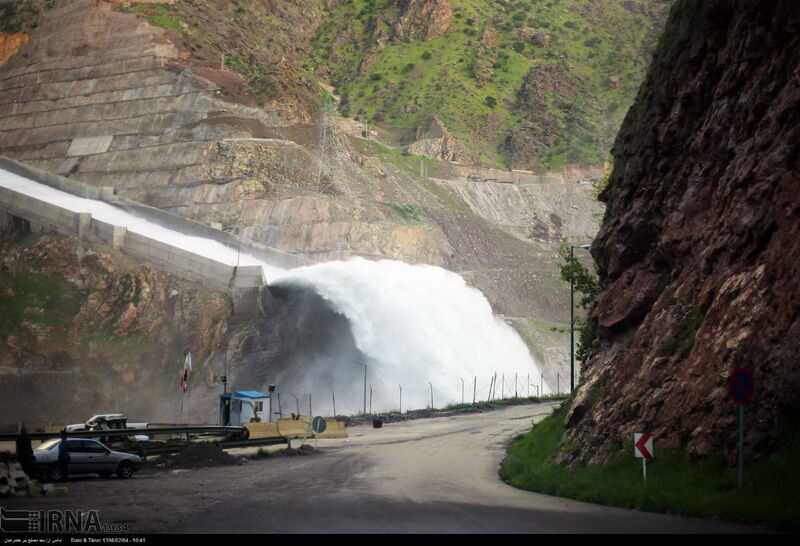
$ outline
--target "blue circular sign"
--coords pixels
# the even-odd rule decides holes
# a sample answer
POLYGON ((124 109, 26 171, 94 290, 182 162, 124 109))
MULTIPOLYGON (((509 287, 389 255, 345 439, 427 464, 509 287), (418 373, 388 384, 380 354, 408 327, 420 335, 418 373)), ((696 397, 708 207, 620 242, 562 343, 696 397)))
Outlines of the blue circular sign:
POLYGON ((728 390, 729 394, 736 405, 743 406, 748 404, 753 401, 755 386, 754 379, 751 371, 745 368, 736 368, 728 378, 728 390))

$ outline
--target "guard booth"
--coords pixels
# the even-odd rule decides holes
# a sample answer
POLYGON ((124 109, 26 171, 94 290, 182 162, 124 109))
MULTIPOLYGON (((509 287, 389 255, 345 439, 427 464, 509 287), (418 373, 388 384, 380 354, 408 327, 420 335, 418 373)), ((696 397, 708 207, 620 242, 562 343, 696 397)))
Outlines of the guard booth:
POLYGON ((224 426, 239 426, 250 422, 269 421, 269 411, 268 407, 270 395, 268 394, 256 391, 237 391, 220 395, 220 424, 224 426))

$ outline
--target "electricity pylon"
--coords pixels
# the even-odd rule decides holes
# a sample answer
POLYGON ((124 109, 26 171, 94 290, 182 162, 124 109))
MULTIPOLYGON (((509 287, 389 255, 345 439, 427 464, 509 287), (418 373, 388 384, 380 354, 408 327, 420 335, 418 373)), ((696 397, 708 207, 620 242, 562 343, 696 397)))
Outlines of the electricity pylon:
POLYGON ((349 193, 349 187, 342 171, 341 159, 336 147, 335 136, 335 106, 330 96, 326 96, 323 108, 323 116, 320 128, 320 134, 318 156, 317 193, 328 193, 338 190, 344 193, 349 193))

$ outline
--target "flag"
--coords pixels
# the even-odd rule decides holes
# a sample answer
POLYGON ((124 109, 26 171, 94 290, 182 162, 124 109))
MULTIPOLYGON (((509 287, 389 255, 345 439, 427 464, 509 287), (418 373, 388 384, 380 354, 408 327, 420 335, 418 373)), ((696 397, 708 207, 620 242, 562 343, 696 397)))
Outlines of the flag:
POLYGON ((189 373, 192 369, 192 357, 190 351, 186 351, 184 360, 184 364, 183 373, 181 377, 180 383, 180 387, 182 392, 186 392, 188 387, 188 383, 189 373))

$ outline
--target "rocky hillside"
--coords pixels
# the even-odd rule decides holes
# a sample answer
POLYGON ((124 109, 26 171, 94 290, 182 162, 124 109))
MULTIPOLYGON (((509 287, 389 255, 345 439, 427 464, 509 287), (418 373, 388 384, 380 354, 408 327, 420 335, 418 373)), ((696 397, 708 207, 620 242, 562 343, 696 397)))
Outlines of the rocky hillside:
POLYGON ((240 1, 214 0, 200 3, 187 0, 151 1, 113 0, 124 9, 166 29, 181 44, 187 65, 214 70, 224 67, 240 75, 242 80, 219 81, 224 93, 239 102, 278 108, 295 121, 312 121, 323 99, 318 84, 328 85, 340 99, 340 114, 373 124, 393 144, 409 145, 410 152, 468 164, 485 164, 520 169, 559 169, 565 164, 600 165, 606 160, 611 141, 644 75, 653 45, 671 0, 610 0, 600 5, 590 0, 346 0, 240 1), (428 134, 432 123, 451 138, 449 149, 413 144, 428 134))
POLYGON ((342 99, 341 113, 370 122, 393 133, 399 143, 413 143, 434 119, 459 142, 448 151, 432 150, 427 154, 467 163, 481 163, 519 169, 560 168, 565 164, 601 165, 607 156, 613 137, 644 75, 653 45, 671 2, 659 0, 448 0, 331 0, 316 34, 308 65, 318 76, 331 82, 342 99))
POLYGON ((553 375, 561 373, 568 354, 563 325, 568 316, 568 295, 557 273, 557 246, 565 241, 585 241, 594 235, 601 210, 587 186, 574 183, 588 171, 571 171, 549 178, 505 171, 474 170, 399 150, 359 133, 357 125, 335 116, 326 160, 334 175, 319 180, 320 118, 302 61, 312 50, 277 32, 250 49, 251 31, 237 15, 237 6, 245 10, 244 20, 269 18, 264 9, 269 6, 277 29, 289 21, 306 21, 312 27, 317 13, 292 2, 206 2, 191 4, 176 1, 124 2, 58 0, 30 33, 27 41, 0 69, 0 154, 93 185, 113 187, 118 194, 223 229, 246 239, 321 261, 356 256, 385 257, 444 266, 461 274, 486 294, 495 309, 520 330, 553 375), (271 62, 294 67, 286 88, 258 87, 259 71, 278 70, 271 62), (243 66, 238 60, 261 66, 257 71, 243 66), (430 176, 420 175, 421 165, 430 176))
POLYGON ((58 421, 81 422, 97 411, 125 411, 139 419, 175 422, 181 418, 180 379, 183 349, 192 348, 195 366, 191 382, 192 399, 185 399, 184 417, 205 420, 213 415, 213 400, 209 393, 217 391, 224 364, 224 346, 234 354, 238 351, 235 341, 242 325, 231 324, 229 298, 167 275, 148 265, 138 264, 105 246, 88 248, 72 237, 26 235, 21 224, 8 223, 5 213, 0 231, 0 376, 0 412, 4 423, 58 421))
POLYGON ((606 195, 607 211, 592 253, 599 267, 602 290, 592 315, 598 331, 593 353, 567 420, 569 443, 580 450, 562 455, 564 460, 600 461, 619 448, 629 449, 633 431, 654 433, 657 444, 685 447, 691 454, 736 453, 737 412, 726 391, 726 378, 736 366, 752 369, 756 384, 755 402, 747 408, 745 448, 749 454, 768 452, 789 430, 796 430, 800 397, 800 212, 800 13, 792 0, 770 2, 725 0, 716 2, 679 1, 673 9, 651 70, 616 140, 614 168, 606 195))

